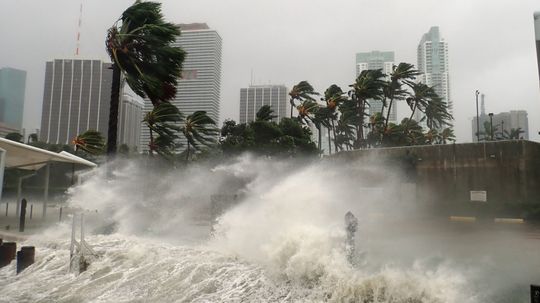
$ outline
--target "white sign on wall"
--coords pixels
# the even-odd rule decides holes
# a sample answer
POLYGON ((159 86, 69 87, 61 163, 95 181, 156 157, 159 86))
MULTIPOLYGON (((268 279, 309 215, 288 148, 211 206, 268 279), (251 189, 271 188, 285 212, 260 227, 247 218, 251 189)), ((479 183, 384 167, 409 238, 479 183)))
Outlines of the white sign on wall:
POLYGON ((487 191, 470 191, 470 201, 487 202, 487 191))

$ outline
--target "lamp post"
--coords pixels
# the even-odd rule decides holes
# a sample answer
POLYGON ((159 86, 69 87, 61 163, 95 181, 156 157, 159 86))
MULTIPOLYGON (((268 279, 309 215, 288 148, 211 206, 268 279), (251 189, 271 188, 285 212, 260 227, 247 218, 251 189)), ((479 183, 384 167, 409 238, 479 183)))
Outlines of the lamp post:
POLYGON ((494 138, 493 129, 493 113, 490 113, 488 114, 490 118, 490 134, 491 140, 492 142, 494 138))
POLYGON ((479 116, 478 101, 478 97, 480 93, 479 90, 476 90, 475 94, 476 100, 476 107, 477 129, 476 135, 477 137, 477 142, 481 141, 480 140, 479 129, 479 116))

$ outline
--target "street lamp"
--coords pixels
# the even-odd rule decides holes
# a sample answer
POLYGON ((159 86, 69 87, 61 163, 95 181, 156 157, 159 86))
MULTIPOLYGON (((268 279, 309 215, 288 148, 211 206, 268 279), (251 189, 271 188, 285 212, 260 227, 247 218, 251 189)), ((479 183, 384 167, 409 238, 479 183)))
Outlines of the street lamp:
POLYGON ((491 140, 492 142, 494 138, 493 137, 493 113, 490 113, 488 114, 490 118, 490 132, 491 140))
POLYGON ((480 93, 479 90, 476 90, 475 94, 476 98, 476 107, 477 129, 476 136, 477 134, 477 142, 480 142, 479 125, 479 116, 478 101, 478 97, 480 93))

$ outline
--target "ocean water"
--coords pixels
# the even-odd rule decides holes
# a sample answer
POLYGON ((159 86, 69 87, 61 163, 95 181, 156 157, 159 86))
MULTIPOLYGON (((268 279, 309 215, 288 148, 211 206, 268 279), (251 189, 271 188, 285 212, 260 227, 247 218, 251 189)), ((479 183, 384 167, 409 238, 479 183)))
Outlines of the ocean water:
POLYGON ((70 205, 86 215, 86 239, 98 256, 89 257, 90 264, 86 272, 69 271, 70 221, 65 221, 29 238, 24 244, 36 246, 36 262, 20 274, 15 275, 15 262, 0 270, 0 302, 395 302, 413 303, 420 302, 527 302, 528 283, 539 281, 536 240, 528 238, 529 232, 520 229, 480 228, 473 226, 457 226, 423 216, 421 207, 396 195, 400 177, 391 170, 383 178, 384 182, 374 182, 371 174, 386 169, 380 165, 360 163, 341 165, 334 163, 296 163, 256 160, 248 155, 216 167, 193 167, 181 172, 151 172, 135 163, 118 168, 114 180, 107 180, 102 172, 70 191, 70 205), (344 217, 347 211, 352 211, 359 220, 353 263, 348 261, 344 217), (235 201, 216 211, 211 196, 225 193, 235 201))

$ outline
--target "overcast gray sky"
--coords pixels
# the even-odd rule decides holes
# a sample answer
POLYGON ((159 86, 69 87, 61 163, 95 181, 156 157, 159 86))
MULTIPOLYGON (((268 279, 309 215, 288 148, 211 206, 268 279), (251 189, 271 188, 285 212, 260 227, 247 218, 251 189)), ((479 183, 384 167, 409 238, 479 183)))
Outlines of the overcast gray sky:
MULTIPOLYGON (((223 55, 221 101, 221 120, 228 118, 238 119, 239 88, 249 85, 253 68, 255 84, 285 84, 289 87, 302 80, 308 80, 321 92, 334 83, 346 88, 355 79, 355 53, 374 50, 395 51, 396 60, 416 64, 416 47, 421 37, 432 26, 439 26, 442 35, 449 45, 451 92, 455 110, 455 127, 459 142, 471 142, 471 119, 475 114, 474 90, 478 89, 486 95, 486 111, 491 112, 525 109, 529 114, 529 128, 533 140, 540 140, 540 93, 535 51, 533 12, 540 11, 540 0, 530 0, 331 0, 163 0, 163 12, 167 20, 177 23, 206 22, 212 28, 217 30, 223 39, 223 55)), ((8 66, 28 71, 24 124, 28 129, 39 128, 43 89, 45 62, 54 58, 74 57, 80 0, 0 0, 0 67, 8 66)), ((81 56, 109 60, 103 46, 106 30, 134 0, 85 0, 81 36, 81 56)))

